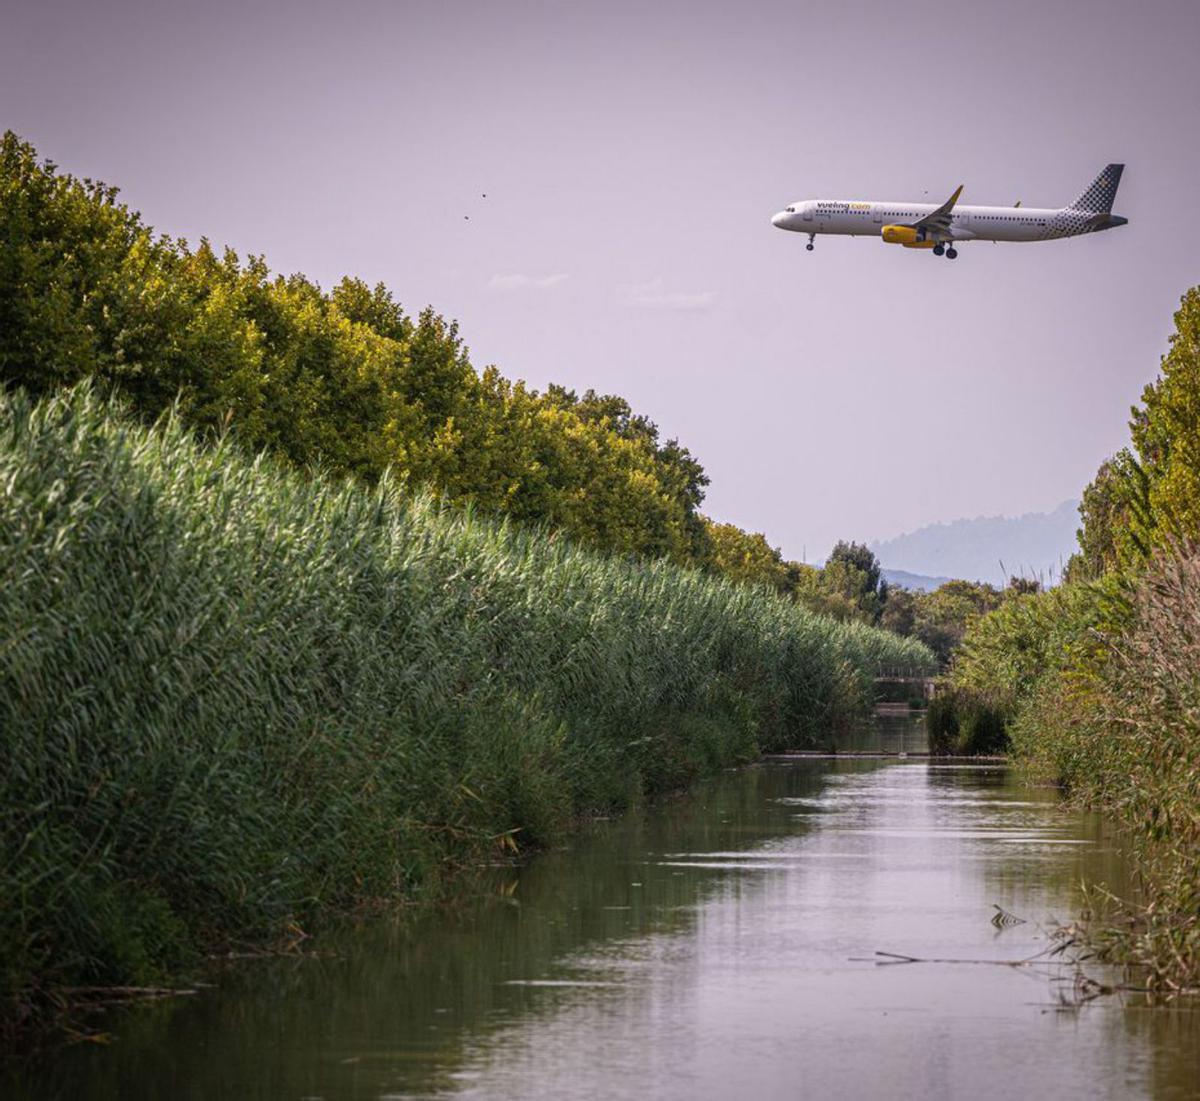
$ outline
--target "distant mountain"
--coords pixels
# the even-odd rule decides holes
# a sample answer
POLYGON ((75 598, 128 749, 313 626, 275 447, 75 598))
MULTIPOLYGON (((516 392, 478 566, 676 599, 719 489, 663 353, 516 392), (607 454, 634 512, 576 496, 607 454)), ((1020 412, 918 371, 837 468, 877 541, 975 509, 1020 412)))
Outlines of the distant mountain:
POLYGON ((890 586, 929 592, 934 590, 949 581, 950 577, 934 577, 897 569, 882 568, 882 574, 890 586))
POLYGON ((1076 533, 1079 523, 1076 501, 1066 501, 1049 513, 1031 513, 1016 517, 982 517, 929 525, 870 546, 888 574, 907 572, 936 579, 945 577, 978 580, 1003 586, 1011 575, 1037 578, 1047 584, 1058 582, 1062 567, 1076 548, 1076 533))

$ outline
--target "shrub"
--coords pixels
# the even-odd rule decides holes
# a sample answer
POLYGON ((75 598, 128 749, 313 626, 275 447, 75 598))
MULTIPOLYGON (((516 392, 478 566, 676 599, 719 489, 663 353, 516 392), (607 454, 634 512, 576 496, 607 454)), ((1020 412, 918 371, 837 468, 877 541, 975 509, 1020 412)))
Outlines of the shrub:
POLYGON ((945 688, 931 700, 926 715, 930 752, 936 755, 987 755, 1003 753, 1009 748, 1006 714, 1000 707, 967 693, 945 688))

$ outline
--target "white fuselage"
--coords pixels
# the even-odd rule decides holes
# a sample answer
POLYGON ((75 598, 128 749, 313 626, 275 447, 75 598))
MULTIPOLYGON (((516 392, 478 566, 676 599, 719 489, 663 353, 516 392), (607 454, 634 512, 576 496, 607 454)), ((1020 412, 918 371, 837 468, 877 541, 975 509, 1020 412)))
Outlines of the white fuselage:
MULTIPOLYGON (((1094 218, 1071 208, 1062 209, 956 205, 950 216, 950 227, 945 239, 952 241, 982 240, 1015 242, 1044 240, 1091 232, 1098 228, 1094 218)), ((881 236, 883 227, 890 225, 909 226, 937 210, 938 204, 893 202, 873 202, 830 200, 806 200, 791 205, 772 218, 772 224, 779 228, 805 233, 856 236, 881 236)))

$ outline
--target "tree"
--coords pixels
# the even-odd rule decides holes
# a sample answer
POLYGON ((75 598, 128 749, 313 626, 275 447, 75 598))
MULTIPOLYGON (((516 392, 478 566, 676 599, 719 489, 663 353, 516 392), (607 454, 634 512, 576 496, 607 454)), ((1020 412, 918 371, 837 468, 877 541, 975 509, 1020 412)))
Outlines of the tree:
POLYGON ((998 590, 989 584, 952 579, 931 593, 920 594, 917 599, 913 635, 932 649, 943 665, 947 663, 954 652, 958 648, 971 624, 977 619, 1000 605, 1002 598, 998 590))
POLYGON ((828 595, 834 598, 833 607, 841 604, 850 610, 850 618, 858 618, 870 623, 878 623, 888 599, 888 587, 882 576, 881 567, 875 555, 866 545, 852 542, 839 541, 832 550, 822 571, 822 587, 828 595))
POLYGON ((1142 392, 1142 407, 1133 411, 1131 434, 1141 467, 1147 478, 1152 541, 1158 546, 1170 539, 1200 537, 1200 286, 1186 292, 1174 317, 1175 327, 1167 354, 1162 359, 1160 376, 1142 392))
POLYGON ((839 541, 834 547, 826 561, 826 568, 835 563, 843 563, 859 571, 863 576, 863 585, 868 592, 877 592, 881 581, 881 567, 874 553, 863 543, 839 541))
POLYGON ((1197 286, 1183 296, 1167 354, 1162 359, 1160 376, 1143 390, 1142 405, 1133 407, 1130 425, 1132 446, 1124 449, 1101 466, 1093 482, 1085 489, 1080 507, 1082 525, 1078 534, 1080 549, 1070 564, 1070 580, 1097 578, 1108 571, 1140 565, 1155 549, 1176 541, 1200 538, 1200 290, 1197 286))
POLYGON ((916 626, 917 604, 917 595, 908 589, 896 587, 889 590, 888 598, 878 624, 883 628, 904 637, 912 637, 916 626))
POLYGON ((789 591, 789 571, 779 550, 772 548, 763 534, 746 532, 734 525, 707 521, 708 533, 711 542, 714 568, 729 579, 742 583, 766 585, 780 592, 789 591))
POLYGON ((1153 508, 1150 497, 1150 476, 1130 449, 1125 448, 1101 465, 1095 478, 1084 491, 1079 508, 1082 524, 1076 535, 1080 549, 1067 566, 1070 580, 1095 579, 1107 572, 1145 559, 1156 541, 1153 508))

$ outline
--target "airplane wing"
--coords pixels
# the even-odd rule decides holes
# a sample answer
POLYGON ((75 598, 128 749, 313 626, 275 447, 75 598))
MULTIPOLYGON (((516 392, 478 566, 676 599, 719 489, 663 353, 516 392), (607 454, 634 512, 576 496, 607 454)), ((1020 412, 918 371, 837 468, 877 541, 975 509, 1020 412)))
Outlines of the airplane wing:
POLYGON ((936 210, 911 224, 916 228, 925 230, 927 234, 936 238, 943 237, 949 238, 951 222, 951 213, 963 190, 963 184, 959 186, 947 201, 936 210))

